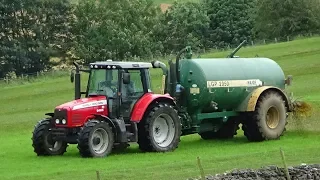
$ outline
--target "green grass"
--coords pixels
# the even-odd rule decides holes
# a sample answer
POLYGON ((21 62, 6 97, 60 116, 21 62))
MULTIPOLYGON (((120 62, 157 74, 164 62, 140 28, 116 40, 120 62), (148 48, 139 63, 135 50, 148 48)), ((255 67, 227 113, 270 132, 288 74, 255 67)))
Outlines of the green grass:
MULTIPOLYGON (((242 130, 238 131, 238 136, 232 140, 224 141, 202 141, 198 135, 182 137, 181 143, 176 151, 171 153, 141 153, 135 144, 124 153, 120 154, 114 153, 109 158, 95 159, 87 159, 81 158, 75 145, 69 146, 68 151, 63 157, 37 157, 33 151, 31 144, 31 133, 36 122, 42 118, 46 112, 51 112, 54 107, 73 98, 73 85, 69 81, 68 76, 53 78, 45 78, 33 83, 18 85, 5 86, 1 83, 0 92, 0 110, 0 169, 1 179, 77 179, 82 180, 95 178, 95 171, 99 170, 103 179, 184 179, 200 175, 197 165, 196 157, 200 156, 206 174, 219 173, 235 168, 258 168, 262 166, 274 164, 282 166, 279 150, 281 146, 285 153, 288 165, 296 165, 302 163, 319 163, 320 136, 318 135, 320 126, 318 122, 320 111, 315 111, 310 118, 295 122, 290 119, 287 133, 280 140, 257 143, 249 143, 243 135, 242 130)), ((268 57, 277 61, 287 74, 292 74, 294 78, 294 84, 290 89, 295 95, 311 102, 315 109, 320 108, 320 70, 318 70, 320 66, 320 38, 316 37, 287 43, 282 43, 241 49, 238 54, 242 57, 252 57, 256 55, 268 57)), ((160 80, 160 70, 152 71, 154 89, 158 91, 160 80)), ((201 57, 225 57, 229 52, 207 53, 201 57)))

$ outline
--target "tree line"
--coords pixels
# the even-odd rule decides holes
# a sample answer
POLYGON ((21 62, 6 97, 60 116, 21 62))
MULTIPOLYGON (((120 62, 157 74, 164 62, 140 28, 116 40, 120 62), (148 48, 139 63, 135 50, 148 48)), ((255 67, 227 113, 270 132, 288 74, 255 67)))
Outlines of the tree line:
POLYGON ((74 4, 67 0, 0 0, 0 78, 11 72, 18 74, 31 73, 48 69, 57 64, 52 58, 56 58, 65 63, 76 60, 85 64, 95 61, 102 61, 107 59, 122 60, 147 60, 153 57, 158 57, 167 54, 175 53, 189 44, 195 50, 204 50, 214 48, 224 48, 230 46, 236 46, 244 40, 250 41, 254 40, 279 38, 314 33, 318 33, 320 28, 320 0, 314 0, 203 0, 196 2, 174 2, 167 12, 162 12, 159 6, 153 3, 153 0, 87 0, 74 4))

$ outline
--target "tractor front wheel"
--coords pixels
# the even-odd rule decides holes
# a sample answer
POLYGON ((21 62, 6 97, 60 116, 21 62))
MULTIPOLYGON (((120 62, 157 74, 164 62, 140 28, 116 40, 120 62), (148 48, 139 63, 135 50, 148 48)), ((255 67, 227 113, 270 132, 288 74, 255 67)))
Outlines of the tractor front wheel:
POLYGON ((270 91, 263 95, 262 96, 257 103, 256 108, 254 112, 247 115, 248 118, 243 122, 242 128, 247 139, 251 141, 257 141, 270 140, 279 139, 285 130, 285 125, 287 124, 286 119, 287 118, 286 113, 286 107, 284 101, 282 97, 278 92, 270 91))
POLYGON ((111 152, 114 145, 114 134, 111 127, 110 128, 109 124, 103 121, 93 120, 89 120, 84 126, 80 132, 79 134, 78 141, 78 146, 77 146, 82 157, 103 157, 108 156, 111 152))
POLYGON ((148 110, 143 120, 138 124, 138 141, 139 147, 142 151, 153 152, 161 152, 172 151, 177 148, 180 141, 181 129, 181 123, 179 118, 177 112, 172 105, 165 103, 160 102, 148 110))
POLYGON ((66 142, 62 141, 54 141, 50 132, 51 125, 50 124, 51 118, 46 118, 46 119, 39 121, 36 125, 33 132, 32 141, 33 141, 32 145, 34 148, 34 152, 39 156, 58 155, 62 155, 65 153, 68 146, 66 142))

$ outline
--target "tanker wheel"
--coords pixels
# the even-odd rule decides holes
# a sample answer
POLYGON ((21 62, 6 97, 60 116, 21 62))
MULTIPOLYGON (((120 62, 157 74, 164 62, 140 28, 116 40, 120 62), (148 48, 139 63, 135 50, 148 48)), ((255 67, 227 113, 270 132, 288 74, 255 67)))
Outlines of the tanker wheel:
POLYGON ((238 117, 230 117, 228 121, 224 124, 222 126, 217 132, 211 131, 200 133, 198 134, 200 135, 202 139, 206 140, 215 139, 230 139, 237 135, 237 130, 239 130, 239 122, 238 117))
POLYGON ((140 150, 150 152, 160 152, 173 151, 177 148, 180 141, 181 129, 181 123, 176 110, 169 104, 160 102, 151 107, 146 113, 144 118, 138 125, 138 142, 140 150))
POLYGON ((34 152, 39 156, 58 155, 62 155, 65 153, 68 146, 67 142, 61 141, 54 141, 50 132, 51 125, 50 124, 51 118, 47 118, 45 119, 40 121, 36 124, 33 132, 32 141, 33 141, 32 145, 34 149, 34 152))
POLYGON ((109 124, 103 121, 93 120, 89 120, 84 126, 80 132, 79 134, 78 141, 78 146, 77 146, 82 157, 103 157, 108 156, 111 152, 114 145, 114 134, 111 127, 110 128, 109 124))
POLYGON ((270 140, 279 139, 281 135, 283 135, 287 123, 286 118, 287 118, 286 113, 286 107, 284 101, 282 97, 278 92, 270 91, 261 97, 257 103, 256 110, 252 113, 248 114, 248 119, 244 120, 242 128, 246 137, 250 141, 257 141, 270 140))

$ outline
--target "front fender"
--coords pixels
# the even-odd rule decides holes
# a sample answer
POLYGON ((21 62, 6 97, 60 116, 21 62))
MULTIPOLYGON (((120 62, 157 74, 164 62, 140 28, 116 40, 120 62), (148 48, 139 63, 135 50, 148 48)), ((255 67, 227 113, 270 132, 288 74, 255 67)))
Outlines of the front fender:
POLYGON ((272 86, 264 86, 256 89, 247 96, 245 100, 241 103, 237 109, 237 111, 244 112, 250 112, 255 111, 255 108, 259 98, 264 92, 271 90, 278 92, 283 98, 287 107, 288 107, 288 111, 291 112, 292 108, 292 106, 290 100, 286 94, 285 92, 284 92, 279 88, 272 86))
POLYGON ((147 93, 139 99, 135 105, 134 104, 133 110, 131 114, 131 121, 136 122, 137 122, 141 121, 149 105, 156 101, 166 101, 175 104, 174 99, 168 94, 163 94, 165 95, 159 94, 157 94, 147 93))
POLYGON ((54 113, 46 113, 45 115, 52 117, 54 117, 54 113))
POLYGON ((125 122, 121 119, 111 119, 108 117, 103 115, 97 114, 91 114, 95 117, 93 118, 102 121, 106 121, 113 129, 114 134, 115 132, 115 136, 116 142, 122 143, 126 143, 127 142, 127 138, 125 122))

